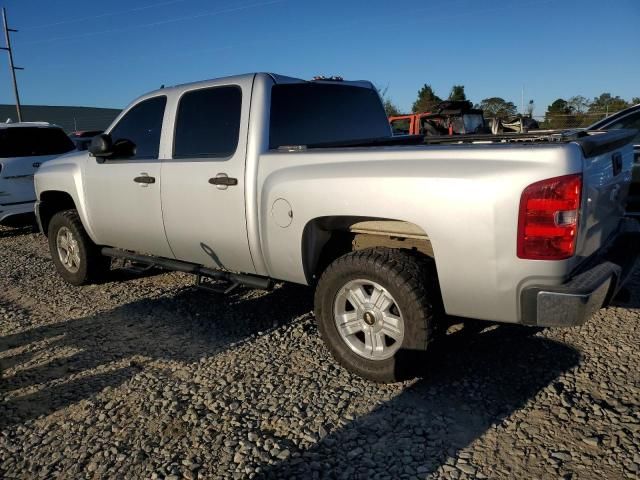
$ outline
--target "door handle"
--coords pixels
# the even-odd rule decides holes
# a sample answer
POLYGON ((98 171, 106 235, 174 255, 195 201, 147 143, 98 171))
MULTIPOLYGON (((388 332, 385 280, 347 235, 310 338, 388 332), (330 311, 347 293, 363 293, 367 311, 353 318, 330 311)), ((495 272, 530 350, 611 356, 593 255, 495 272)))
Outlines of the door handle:
POLYGON ((218 189, 225 189, 230 186, 234 186, 238 184, 237 178, 229 177, 225 173, 220 173, 215 177, 211 178, 207 181, 212 185, 216 185, 218 189))
POLYGON ((152 177, 145 173, 142 173, 141 176, 135 177, 133 180, 134 182, 143 184, 143 186, 147 186, 146 185, 155 183, 155 177, 152 177))
POLYGON ((230 186, 234 186, 238 184, 238 180, 235 178, 223 176, 219 176, 221 177, 214 177, 209 179, 209 183, 215 185, 230 186))

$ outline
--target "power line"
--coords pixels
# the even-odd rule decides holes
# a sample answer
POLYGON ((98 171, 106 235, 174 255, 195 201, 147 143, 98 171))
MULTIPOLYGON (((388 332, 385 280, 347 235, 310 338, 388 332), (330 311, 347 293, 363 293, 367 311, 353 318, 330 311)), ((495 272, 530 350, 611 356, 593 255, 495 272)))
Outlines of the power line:
POLYGON ((88 32, 84 34, 74 35, 62 37, 57 37, 26 43, 31 44, 49 43, 54 41, 63 40, 83 38, 97 35, 135 30, 140 28, 158 26, 176 22, 217 15, 272 5, 285 2, 287 0, 270 0, 270 1, 254 3, 236 7, 231 7, 223 9, 180 17, 143 24, 134 25, 127 27, 107 30, 88 32))
POLYGON ((3 6, 2 10, 4 31, 5 35, 6 47, 0 47, 2 49, 8 52, 9 60, 9 66, 12 77, 18 121, 22 123, 22 115, 19 95, 15 71, 18 70, 23 70, 23 68, 14 66, 13 55, 10 39, 10 32, 17 32, 18 30, 9 28, 7 21, 6 10, 3 6))
POLYGON ((153 8, 184 2, 189 0, 171 0, 167 1, 152 4, 138 7, 130 9, 113 12, 106 12, 101 14, 73 19, 69 19, 52 23, 33 26, 22 30, 32 30, 73 23, 100 18, 141 11, 153 8))

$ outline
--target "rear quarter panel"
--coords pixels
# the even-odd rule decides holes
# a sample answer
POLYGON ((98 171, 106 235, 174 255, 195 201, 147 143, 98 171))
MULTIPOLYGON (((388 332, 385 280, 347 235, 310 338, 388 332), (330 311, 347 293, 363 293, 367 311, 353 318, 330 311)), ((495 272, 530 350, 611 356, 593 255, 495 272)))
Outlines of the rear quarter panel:
POLYGON ((579 147, 570 145, 541 145, 486 145, 433 147, 398 147, 307 151, 302 153, 270 152, 260 156, 258 164, 258 206, 262 249, 269 274, 275 278, 301 283, 308 283, 303 268, 301 238, 308 222, 323 216, 364 216, 408 221, 420 226, 430 237, 446 310, 449 314, 474 318, 512 322, 519 321, 519 289, 529 283, 559 284, 578 260, 573 259, 556 262, 520 260, 516 255, 517 220, 520 195, 524 188, 535 181, 582 171, 582 157, 579 147), (271 213, 274 202, 281 197, 292 205, 293 219, 285 229, 277 225, 271 213))

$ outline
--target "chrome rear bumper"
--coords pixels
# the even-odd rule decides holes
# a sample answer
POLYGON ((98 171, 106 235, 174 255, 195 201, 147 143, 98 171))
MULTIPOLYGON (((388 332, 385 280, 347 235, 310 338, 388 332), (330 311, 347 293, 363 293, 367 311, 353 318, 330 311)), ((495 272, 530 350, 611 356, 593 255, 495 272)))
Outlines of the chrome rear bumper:
POLYGON ((552 327, 565 327, 582 325, 599 309, 607 305, 623 286, 635 268, 640 250, 640 229, 636 220, 623 220, 618 234, 608 246, 594 258, 590 259, 582 269, 574 274, 566 283, 556 286, 529 286, 522 291, 522 322, 529 325, 552 327))

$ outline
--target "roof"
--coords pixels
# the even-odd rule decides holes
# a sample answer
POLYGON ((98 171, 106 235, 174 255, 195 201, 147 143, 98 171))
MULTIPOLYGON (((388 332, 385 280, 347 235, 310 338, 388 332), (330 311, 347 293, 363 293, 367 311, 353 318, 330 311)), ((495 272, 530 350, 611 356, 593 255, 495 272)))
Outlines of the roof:
POLYGON ((0 122, 0 128, 10 128, 33 127, 46 127, 61 128, 57 125, 47 122, 14 122, 0 122))
POLYGON ((309 80, 266 72, 256 72, 230 76, 207 79, 164 87, 145 93, 133 101, 135 102, 145 97, 149 97, 161 93, 166 93, 175 90, 182 90, 186 87, 191 88, 195 88, 199 86, 206 86, 214 82, 226 82, 231 83, 252 80, 255 75, 269 75, 277 84, 298 83, 305 83, 309 82, 318 83, 336 83, 367 88, 373 88, 373 84, 365 80, 356 80, 352 81, 346 80, 335 80, 329 79, 309 80))

